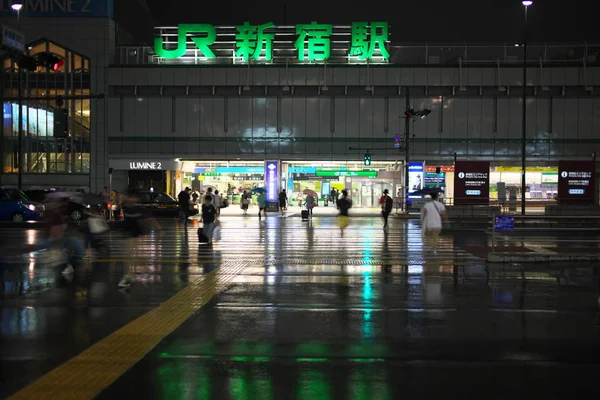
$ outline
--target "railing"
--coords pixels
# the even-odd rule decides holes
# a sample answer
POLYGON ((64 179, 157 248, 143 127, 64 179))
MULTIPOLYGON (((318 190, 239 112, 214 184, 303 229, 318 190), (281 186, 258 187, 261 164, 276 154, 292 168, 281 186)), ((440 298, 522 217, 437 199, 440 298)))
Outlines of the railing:
POLYGON ((600 216, 589 215, 579 216, 509 216, 512 220, 513 224, 510 229, 499 229, 496 224, 495 220, 498 215, 494 215, 488 220, 491 224, 491 243, 492 251, 495 251, 498 243, 507 243, 512 246, 519 245, 532 247, 548 245, 558 246, 559 243, 570 244, 574 244, 579 246, 600 245, 600 238, 592 234, 592 232, 600 233, 600 216), (509 233, 516 233, 527 237, 521 240, 517 240, 509 233), (569 232, 565 237, 554 237, 560 232, 569 232), (535 237, 530 235, 535 233, 535 237))
MULTIPOLYGON (((498 65, 506 65, 522 63, 523 59, 523 49, 519 44, 485 45, 460 45, 426 44, 424 45, 394 45, 389 47, 390 57, 388 64, 435 65, 467 65, 471 66, 481 64, 498 65)), ((527 62, 536 65, 554 64, 579 62, 587 65, 599 63, 600 45, 576 44, 543 44, 541 45, 528 45, 527 62)), ((185 61, 179 60, 166 60, 156 55, 152 47, 148 46, 118 46, 116 53, 116 65, 180 64, 203 64, 208 62, 200 54, 196 57, 188 57, 185 61)), ((283 55, 275 57, 269 62, 259 62, 266 65, 273 64, 281 65, 298 63, 296 56, 283 55)), ((210 61, 210 64, 233 64, 235 60, 229 57, 210 61)))

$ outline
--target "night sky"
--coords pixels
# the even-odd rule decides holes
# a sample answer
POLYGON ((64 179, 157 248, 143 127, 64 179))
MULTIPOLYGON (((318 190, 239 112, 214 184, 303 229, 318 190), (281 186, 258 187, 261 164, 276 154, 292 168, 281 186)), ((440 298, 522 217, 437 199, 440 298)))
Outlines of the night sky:
MULTIPOLYGON (((372 0, 359 2, 345 1, 225 1, 171 0, 146 0, 151 12, 160 24, 174 24, 186 22, 203 22, 217 24, 237 25, 247 20, 255 24, 271 21, 277 24, 305 23, 314 20, 318 22, 349 25, 353 21, 365 20, 370 21, 379 20, 388 21, 391 26, 392 41, 396 43, 453 43, 466 41, 471 43, 494 42, 520 42, 523 36, 524 8, 520 0, 462 0, 388 1, 372 0)), ((535 0, 529 11, 530 40, 542 42, 577 42, 600 43, 600 31, 599 22, 600 3, 592 0, 535 0)))

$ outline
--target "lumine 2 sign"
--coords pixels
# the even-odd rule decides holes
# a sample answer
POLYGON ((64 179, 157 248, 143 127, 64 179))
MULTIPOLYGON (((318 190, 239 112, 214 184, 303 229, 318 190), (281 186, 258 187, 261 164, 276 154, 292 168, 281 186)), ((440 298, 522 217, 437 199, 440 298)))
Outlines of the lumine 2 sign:
MULTIPOLYGON (((157 56, 167 59, 175 59, 184 57, 189 49, 187 39, 189 35, 196 51, 200 52, 204 58, 211 59, 217 58, 212 48, 214 44, 219 44, 216 26, 209 24, 179 24, 177 28, 177 48, 165 48, 165 43, 168 47, 175 42, 165 41, 163 36, 155 38, 154 45, 154 50, 157 56)), ((273 44, 278 36, 277 27, 271 22, 258 25, 252 25, 247 21, 242 25, 236 26, 235 43, 231 46, 235 57, 244 61, 257 60, 271 61, 273 57, 273 44)), ((347 56, 366 61, 371 60, 376 56, 383 60, 387 60, 391 57, 385 45, 389 40, 389 27, 387 22, 352 22, 350 34, 351 38, 348 43, 347 56)), ((313 21, 307 24, 299 24, 295 26, 295 35, 293 43, 293 48, 299 61, 326 61, 331 58, 332 46, 332 36, 336 34, 333 24, 321 24, 313 21)))

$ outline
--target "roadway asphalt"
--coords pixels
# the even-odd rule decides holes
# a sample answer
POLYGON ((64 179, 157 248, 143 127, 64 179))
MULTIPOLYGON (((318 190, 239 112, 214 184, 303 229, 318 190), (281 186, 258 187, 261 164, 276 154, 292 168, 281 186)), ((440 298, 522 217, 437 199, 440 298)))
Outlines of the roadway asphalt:
MULTIPOLYGON (((407 395, 486 398, 591 397, 599 376, 600 337, 598 269, 595 264, 514 266, 488 266, 465 248, 486 246, 490 238, 481 232, 454 232, 443 235, 437 256, 422 243, 418 221, 394 220, 386 233, 377 218, 354 218, 342 236, 333 217, 316 218, 310 223, 274 215, 260 223, 255 216, 223 218, 221 239, 211 247, 197 242, 195 221, 185 229, 176 221, 160 221, 161 229, 130 243, 115 229, 105 238, 112 252, 105 259, 93 254, 83 262, 72 279, 61 277, 61 255, 51 250, 4 258, 0 268, 0 399, 16 393, 15 398, 113 398, 292 399, 396 399, 407 395), (127 271, 135 281, 130 289, 119 289, 116 284, 127 271)), ((35 246, 43 232, 31 230, 0 231, 6 243, 35 246)), ((536 240, 554 244, 557 238, 510 238, 532 246, 536 240)))

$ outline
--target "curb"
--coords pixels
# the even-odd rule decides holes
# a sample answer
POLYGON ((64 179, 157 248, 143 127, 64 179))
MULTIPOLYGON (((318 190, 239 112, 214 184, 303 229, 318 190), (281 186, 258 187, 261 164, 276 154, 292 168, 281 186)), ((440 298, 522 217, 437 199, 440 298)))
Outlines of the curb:
POLYGON ((571 262, 594 261, 600 261, 600 254, 579 253, 569 254, 546 254, 534 252, 529 253, 489 253, 487 259, 488 262, 493 263, 513 263, 517 262, 524 263, 553 262, 571 262))

